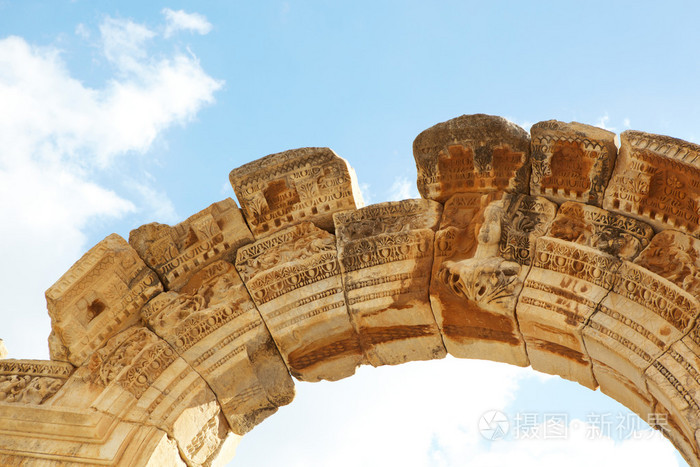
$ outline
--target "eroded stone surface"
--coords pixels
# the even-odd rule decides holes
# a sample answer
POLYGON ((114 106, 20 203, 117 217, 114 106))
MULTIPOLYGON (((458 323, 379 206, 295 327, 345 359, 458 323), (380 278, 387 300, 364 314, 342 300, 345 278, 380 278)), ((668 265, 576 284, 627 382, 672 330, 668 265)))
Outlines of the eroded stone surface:
POLYGON ((598 387, 592 372, 590 359, 585 348, 582 333, 585 324, 614 284, 614 274, 620 264, 620 260, 595 249, 546 236, 537 240, 535 258, 519 298, 516 312, 521 331, 527 344, 527 354, 534 369, 546 373, 559 375, 593 389, 598 387))
POLYGON ((251 230, 257 239, 300 222, 310 221, 319 227, 329 231, 333 229, 332 213, 363 206, 362 199, 353 169, 341 158, 328 148, 301 148, 270 155, 242 166, 231 171, 229 178, 251 230))
POLYGON ((155 273, 147 267, 132 247, 120 236, 112 234, 92 248, 61 277, 46 293, 48 310, 52 323, 52 336, 49 340, 51 359, 67 361, 77 366, 85 362, 90 355, 118 332, 140 321, 140 308, 163 288, 155 273))
POLYGON ((215 393, 232 430, 238 434, 244 434, 276 411, 279 406, 289 404, 294 396, 294 386, 287 369, 259 313, 233 265, 223 261, 217 261, 195 274, 179 293, 169 292, 160 295, 150 302, 142 311, 144 318, 154 332, 169 342, 179 355, 192 366, 197 373, 204 378, 215 393))
POLYGON ((7 359, 0 362, 0 402, 31 404, 37 405, 41 404, 55 394, 73 372, 75 368, 70 363, 38 360, 23 360, 7 359))
POLYGON ((551 227, 550 234, 553 237, 594 248, 612 256, 625 260, 632 260, 648 245, 654 234, 653 230, 648 224, 629 217, 609 212, 603 209, 575 202, 565 202, 560 207, 555 220, 551 227))
POLYGON ((558 202, 573 201, 601 206, 606 185, 614 166, 617 150, 614 140, 616 134, 603 129, 574 122, 566 123, 554 120, 536 123, 531 128, 531 153, 532 172, 530 183, 530 195, 541 195, 558 202))
POLYGON ((517 298, 530 266, 535 240, 547 230, 556 213, 556 205, 544 198, 516 194, 490 195, 460 194, 453 197, 446 204, 441 228, 436 237, 436 246, 431 287, 431 302, 448 351, 453 355, 464 358, 474 358, 480 355, 489 355, 490 359, 522 366, 529 365, 525 347, 515 316, 515 307, 517 298), (501 200, 488 201, 502 196, 501 200))
POLYGON ((649 223, 657 229, 676 229, 696 236, 700 235, 700 146, 678 139, 636 131, 627 130, 620 135, 621 145, 616 166, 605 194, 604 208, 637 218, 649 223))
POLYGON ((85 364, 77 369, 49 402, 54 407, 89 407, 99 412, 130 423, 157 427, 176 440, 181 457, 190 465, 205 465, 214 459, 229 435, 229 428, 214 393, 196 371, 181 358, 177 354, 169 344, 144 327, 134 326, 116 335, 85 364))
POLYGON ((349 312, 360 337, 360 341, 369 363, 375 366, 402 363, 413 360, 426 360, 444 357, 445 351, 429 302, 429 288, 433 255, 434 232, 438 226, 443 207, 437 202, 419 199, 376 204, 357 210, 334 214, 337 238, 338 256, 342 273, 349 312))
POLYGON ((278 232, 240 249, 237 254, 236 267, 261 314, 291 373, 300 380, 313 381, 322 379, 337 380, 354 374, 355 368, 363 362, 363 355, 358 335, 352 325, 347 310, 340 268, 338 262, 335 236, 315 226, 308 221, 278 232))
POLYGON ((530 169, 529 161, 530 143, 529 135, 521 128, 503 118, 481 114, 462 116, 436 125, 419 134, 412 145, 418 173, 418 189, 422 197, 443 203, 456 193, 503 191, 528 193, 530 169))
POLYGON ((215 261, 220 260, 234 261, 236 250, 241 246, 253 242, 253 237, 233 199, 228 198, 210 206, 173 227, 163 224, 153 223, 144 225, 132 231, 129 236, 129 242, 144 260, 158 274, 167 290, 179 290, 196 272, 215 261))

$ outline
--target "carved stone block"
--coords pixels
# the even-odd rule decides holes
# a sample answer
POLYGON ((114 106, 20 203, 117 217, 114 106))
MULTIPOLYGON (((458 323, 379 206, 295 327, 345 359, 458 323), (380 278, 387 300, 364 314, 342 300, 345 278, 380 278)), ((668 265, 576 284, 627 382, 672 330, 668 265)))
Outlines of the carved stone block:
POLYGON ((141 311, 144 318, 154 332, 167 341, 176 351, 209 385, 216 395, 219 402, 233 432, 243 435, 266 418, 276 412, 278 407, 290 403, 294 396, 294 385, 286 367, 259 313, 233 265, 223 261, 216 261, 195 274, 179 293, 169 292, 157 296, 141 311))
POLYGON ((657 428, 661 429, 664 433, 676 446, 691 465, 699 465, 700 453, 698 441, 700 437, 700 360, 696 350, 692 350, 685 342, 676 342, 659 358, 650 365, 645 373, 649 390, 656 403, 653 411, 662 416, 657 428))
POLYGON ((445 357, 446 352, 429 303, 429 288, 433 255, 434 232, 438 226, 442 210, 440 203, 421 199, 411 199, 377 204, 354 211, 341 212, 334 215, 338 252, 349 312, 359 334, 361 343, 368 361, 373 365, 398 364, 414 360, 426 360, 445 357))
POLYGON ((45 405, 7 404, 0 402, 0 425, 2 429, 0 436, 0 465, 6 466, 45 465, 55 466, 90 465, 171 466, 184 467, 176 443, 164 432, 155 427, 121 421, 112 416, 89 409, 75 408, 49 407, 45 405))
POLYGON ((591 362, 584 345, 582 333, 585 324, 603 299, 613 286, 616 271, 620 263, 618 259, 589 247, 568 242, 552 237, 543 237, 537 240, 535 257, 519 298, 516 311, 519 324, 527 345, 527 352, 533 369, 547 373, 559 375, 593 389, 597 387, 591 368, 591 362))
POLYGON ((565 202, 559 208, 557 216, 550 229, 549 236, 594 248, 612 256, 631 261, 647 246, 654 235, 653 229, 647 224, 632 218, 610 212, 600 208, 574 202, 565 202))
POLYGON ((650 244, 635 261, 635 263, 656 274, 666 279, 693 296, 700 299, 700 239, 695 238, 674 230, 667 230, 655 235, 650 244))
POLYGON ((529 157, 530 149, 530 139, 528 134, 521 128, 503 118, 481 114, 462 116, 436 125, 424 131, 417 136, 413 144, 413 151, 418 173, 418 189, 422 197, 443 203, 456 193, 501 191, 527 193, 530 173, 529 157))
POLYGON ((337 380, 354 374, 355 368, 364 361, 359 338, 350 321, 346 305, 340 268, 338 262, 335 236, 315 226, 308 221, 270 235, 238 250, 236 267, 240 274, 292 375, 303 381, 337 380))
POLYGON ((220 260, 234 261, 236 250, 241 246, 252 242, 253 238, 240 211, 232 199, 228 198, 210 206, 173 227, 163 224, 153 223, 144 225, 130 232, 129 242, 144 260, 159 276, 167 290, 179 290, 196 272, 215 261, 220 260))
POLYGON ((128 422, 155 426, 166 432, 177 441, 182 456, 191 464, 206 464, 209 459, 213 459, 226 440, 230 431, 215 395, 201 376, 177 354, 169 344, 144 327, 134 326, 116 335, 94 354, 89 361, 78 369, 49 402, 54 407, 90 407, 101 413, 108 414, 128 422))
POLYGON ((620 135, 621 145, 615 169, 605 194, 604 208, 634 217, 649 223, 657 229, 673 228, 696 236, 700 235, 700 146, 678 139, 636 131, 625 131, 620 135))
POLYGON ((480 358, 487 354, 489 359, 524 366, 529 365, 524 343, 515 318, 515 303, 530 265, 535 239, 545 233, 556 212, 556 205, 544 198, 515 194, 505 194, 501 200, 490 201, 503 195, 458 194, 447 201, 440 229, 436 235, 436 245, 430 294, 432 306, 447 349, 452 355, 463 358, 480 358))
POLYGON ((43 403, 57 392, 73 372, 75 368, 70 363, 38 360, 23 360, 8 359, 0 361, 0 402, 38 405, 43 403))
POLYGON ((52 323, 52 336, 48 341, 52 359, 68 361, 77 366, 81 365, 92 353, 120 331, 140 321, 140 308, 154 296, 162 291, 162 286, 155 273, 147 267, 132 247, 120 236, 112 234, 93 247, 64 274, 46 293, 48 310, 52 323))
POLYGON ((590 356, 594 359, 594 371, 597 375, 597 363, 603 365, 617 376, 617 381, 599 381, 603 392, 632 408, 640 407, 642 412, 651 408, 643 377, 644 370, 674 342, 678 340, 688 331, 699 303, 692 296, 660 277, 635 264, 625 261, 616 272, 615 286, 602 302, 583 333, 590 356))
POLYGON ((557 202, 574 201, 602 206, 604 191, 613 169, 617 152, 614 140, 616 134, 603 129, 574 122, 570 123, 548 120, 531 126, 531 153, 532 173, 530 181, 531 194, 544 196, 557 202))
POLYGON ((242 166, 231 171, 229 178, 251 230, 256 239, 304 221, 310 221, 320 228, 330 231, 333 229, 332 213, 363 206, 362 199, 353 169, 341 158, 328 148, 301 148, 270 155, 242 166))

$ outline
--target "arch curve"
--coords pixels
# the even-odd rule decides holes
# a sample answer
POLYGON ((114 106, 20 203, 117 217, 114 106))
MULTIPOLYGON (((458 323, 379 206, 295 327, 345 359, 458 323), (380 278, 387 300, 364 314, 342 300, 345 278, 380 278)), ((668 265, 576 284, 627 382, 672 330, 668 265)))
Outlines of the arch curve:
POLYGON ((453 356, 494 360, 558 375, 612 396, 646 420, 660 414, 669 422, 658 426, 692 465, 700 465, 700 321, 700 147, 677 139, 634 131, 622 132, 619 152, 611 132, 586 125, 551 121, 534 124, 530 134, 504 119, 480 114, 460 117, 424 130, 413 143, 421 198, 363 206, 354 173, 345 161, 328 148, 304 148, 266 156, 232 171, 229 177, 241 207, 226 198, 175 226, 149 223, 131 232, 128 242, 113 234, 91 249, 45 293, 53 327, 49 342, 52 361, 0 360, 0 415, 6 428, 0 436, 0 461, 13 465, 30 459, 39 464, 82 463, 122 465, 208 465, 232 455, 239 438, 294 398, 293 377, 301 381, 337 380, 351 376, 359 365, 391 365, 453 356))

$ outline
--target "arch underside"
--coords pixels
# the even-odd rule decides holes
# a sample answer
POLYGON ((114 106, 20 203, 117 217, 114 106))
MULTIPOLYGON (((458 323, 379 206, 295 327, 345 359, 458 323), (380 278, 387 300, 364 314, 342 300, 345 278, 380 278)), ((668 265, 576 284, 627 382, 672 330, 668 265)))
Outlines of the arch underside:
POLYGON ((680 140, 633 131, 623 132, 619 152, 611 132, 585 125, 552 121, 534 124, 530 134, 499 117, 477 115, 460 117, 425 130, 413 142, 421 198, 362 206, 352 168, 328 148, 302 148, 268 156, 233 170, 229 176, 241 209, 230 198, 214 204, 177 225, 148 224, 132 231, 128 242, 114 233, 91 249, 45 293, 53 327, 49 342, 51 361, 0 359, 0 465, 212 465, 230 460, 241 437, 294 398, 294 378, 305 381, 338 380, 353 375, 358 365, 389 365, 454 356, 499 361, 561 376, 614 397, 668 437, 691 465, 700 466, 700 321, 700 147, 680 140))

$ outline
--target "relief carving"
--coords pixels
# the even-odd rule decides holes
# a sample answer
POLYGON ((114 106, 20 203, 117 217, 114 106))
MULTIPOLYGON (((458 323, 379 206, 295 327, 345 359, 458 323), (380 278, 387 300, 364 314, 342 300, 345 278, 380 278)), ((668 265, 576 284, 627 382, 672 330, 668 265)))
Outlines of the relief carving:
POLYGON ((473 192, 482 193, 501 191, 526 193, 528 189, 530 168, 529 164, 530 142, 529 135, 520 127, 500 117, 478 114, 462 116, 436 125, 422 132, 414 141, 413 148, 418 174, 418 188, 422 197, 444 203, 454 194, 473 192))
POLYGON ((599 250, 611 256, 626 260, 632 260, 647 246, 654 235, 653 229, 647 224, 632 218, 612 213, 600 208, 573 202, 565 202, 561 206, 549 231, 548 236, 591 247, 599 250))
POLYGON ((129 236, 129 242, 144 260, 158 275, 167 290, 180 290, 197 271, 217 260, 233 261, 236 251, 240 246, 252 242, 253 238, 240 211, 233 200, 228 198, 210 206, 173 227, 166 225, 153 223, 144 225, 132 231, 129 236))
POLYGON ((321 379, 336 380, 352 375, 357 367, 364 359, 358 335, 351 323, 346 306, 344 291, 335 245, 335 236, 308 222, 304 222, 272 234, 240 249, 237 254, 236 267, 292 375, 301 380, 316 381, 321 379))
POLYGON ((0 361, 0 402, 38 405, 43 403, 56 393, 74 371, 74 367, 67 363, 36 360, 19 360, 10 359, 0 361))
POLYGON ((356 210, 334 214, 338 253, 349 313, 359 335, 361 345, 369 363, 375 366, 403 363, 407 361, 440 358, 446 354, 430 305, 428 292, 433 255, 434 232, 438 226, 443 207, 437 202, 421 199, 411 199, 402 201, 381 203, 356 210))
POLYGON ((329 231, 333 229, 332 213, 362 206, 362 200, 353 169, 341 158, 328 148, 300 148, 266 156, 231 171, 229 178, 251 230, 256 239, 304 221, 310 221, 319 227, 329 231))
POLYGON ((154 332, 169 342, 183 359, 189 363, 207 382, 215 393, 233 432, 242 435, 276 411, 278 407, 290 403, 294 396, 294 387, 285 365, 252 300, 233 265, 223 261, 216 261, 195 274, 179 293, 170 291, 159 295, 142 310, 142 315, 154 332))
POLYGON ((532 173, 530 185, 532 195, 540 195, 559 202, 571 200, 602 206, 604 190, 613 168, 617 153, 614 140, 615 134, 603 129, 574 122, 568 123, 551 120, 534 124, 531 129, 532 173))
POLYGON ((637 218, 650 224, 657 229, 675 229, 696 236, 700 233, 700 146, 678 139, 636 131, 627 130, 620 135, 621 145, 618 161, 606 192, 603 208, 637 218))
POLYGON ((635 261, 635 263, 672 282, 684 290, 700 298, 700 239, 694 238, 680 232, 672 230, 666 230, 656 235, 649 245, 635 261))
POLYGON ((140 322, 140 310, 147 301, 162 291, 162 286, 155 273, 151 271, 127 242, 116 234, 112 234, 92 248, 46 292, 48 309, 52 322, 53 338, 48 341, 53 359, 65 358, 77 367, 87 360, 92 353, 120 331, 140 322))

